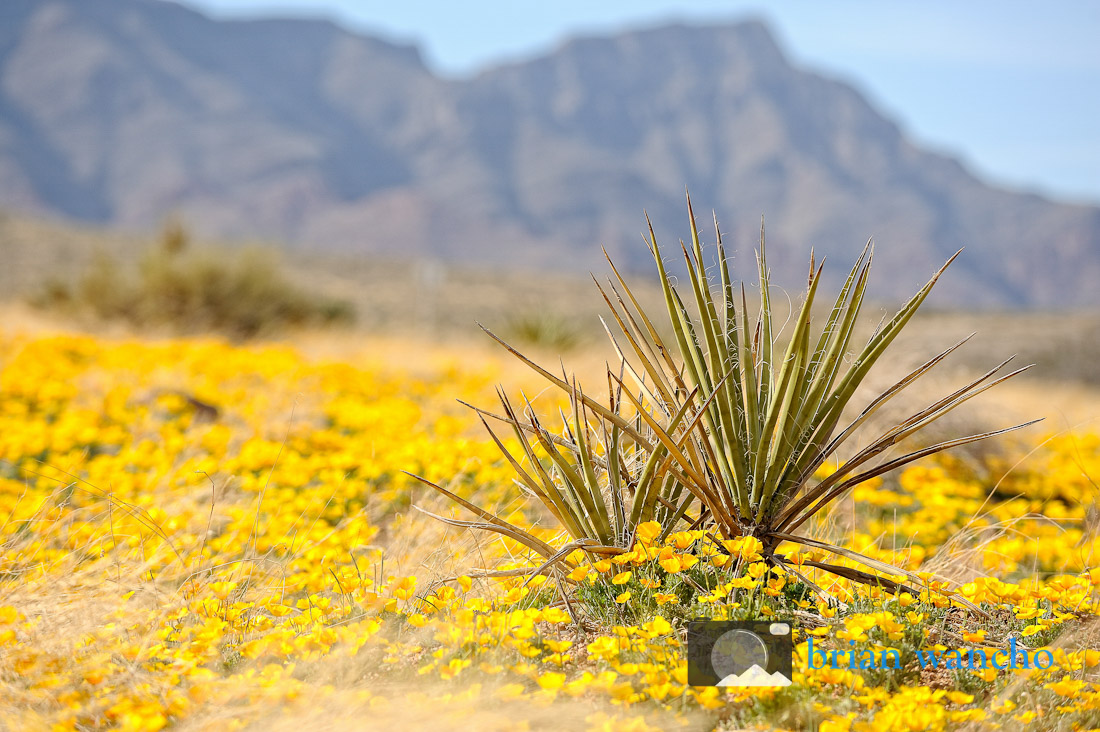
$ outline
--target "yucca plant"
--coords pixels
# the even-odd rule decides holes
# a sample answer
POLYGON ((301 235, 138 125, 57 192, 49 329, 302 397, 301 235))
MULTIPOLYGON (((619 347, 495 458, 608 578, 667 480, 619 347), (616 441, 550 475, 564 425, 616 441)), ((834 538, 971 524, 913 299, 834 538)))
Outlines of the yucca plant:
POLYGON ((483 421, 524 485, 557 519, 573 541, 558 549, 435 485, 487 520, 478 526, 517 538, 546 557, 541 571, 577 548, 606 554, 630 550, 638 524, 657 519, 666 535, 682 524, 708 529, 717 541, 750 535, 762 542, 764 559, 814 586, 776 550, 786 541, 854 560, 874 573, 816 560, 805 563, 853 580, 894 590, 907 587, 891 577, 920 582, 915 574, 863 555, 798 533, 804 524, 859 483, 932 454, 1024 427, 1029 423, 940 442, 888 460, 880 459, 889 450, 973 397, 1026 369, 996 376, 1008 361, 890 427, 819 482, 813 477, 876 412, 966 341, 948 347, 869 402, 853 420, 841 427, 843 415, 872 367, 910 320, 957 253, 889 320, 881 324, 859 349, 852 348, 874 251, 870 241, 852 267, 820 330, 815 332, 811 320, 823 269, 811 253, 807 287, 786 340, 776 333, 763 226, 757 256, 759 314, 751 320, 745 285, 734 286, 716 219, 716 273, 705 268, 703 249, 689 197, 690 246, 680 242, 687 275, 684 294, 672 284, 650 224, 648 244, 658 270, 673 341, 667 343, 609 257, 614 279, 599 287, 620 335, 604 324, 618 358, 617 373, 609 370, 609 405, 588 397, 575 383, 541 368, 487 330, 488 334, 569 396, 573 414, 561 436, 550 433, 528 405, 521 417, 502 393, 503 416, 479 410, 483 421), (509 425, 523 448, 522 460, 508 453, 485 419, 494 418, 509 425), (713 289, 708 275, 716 275, 717 289, 713 289))
MULTIPOLYGON (((638 413, 625 417, 621 411, 623 389, 608 372, 610 405, 605 407, 586 396, 578 384, 561 379, 526 361, 554 383, 568 390, 570 415, 560 414, 564 432, 556 434, 545 427, 528 400, 521 417, 503 391, 497 391, 504 414, 496 414, 473 406, 492 439, 516 473, 520 486, 542 503, 573 540, 562 548, 552 547, 531 534, 420 476, 413 476, 485 519, 482 524, 445 518, 416 507, 423 512, 452 525, 488 530, 510 537, 545 557, 545 567, 565 560, 567 555, 579 547, 590 553, 610 555, 623 553, 633 544, 637 526, 654 520, 669 531, 683 519, 694 498, 676 469, 668 462, 652 431, 638 413), (513 456, 487 420, 506 422, 519 445, 522 454, 513 456)), ((674 430, 686 417, 685 407, 669 423, 674 430)))

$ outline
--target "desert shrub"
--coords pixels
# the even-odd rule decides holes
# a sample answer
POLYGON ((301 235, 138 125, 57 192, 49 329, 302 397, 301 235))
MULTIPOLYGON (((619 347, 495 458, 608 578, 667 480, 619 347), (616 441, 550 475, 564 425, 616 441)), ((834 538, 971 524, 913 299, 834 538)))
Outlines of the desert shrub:
POLYGON ((583 335, 577 324, 567 317, 557 313, 542 311, 530 311, 513 316, 507 323, 506 333, 516 342, 528 346, 562 352, 574 349, 583 341, 583 335))
POLYGON ((120 320, 138 327, 166 327, 178 332, 218 332, 238 340, 251 338, 291 326, 349 323, 354 315, 351 304, 305 291, 293 284, 282 271, 276 252, 256 247, 233 250, 192 247, 185 229, 174 223, 166 226, 157 244, 146 251, 134 267, 102 252, 96 255, 88 268, 71 283, 56 279, 48 280, 32 298, 33 305, 94 316, 101 320, 120 320))

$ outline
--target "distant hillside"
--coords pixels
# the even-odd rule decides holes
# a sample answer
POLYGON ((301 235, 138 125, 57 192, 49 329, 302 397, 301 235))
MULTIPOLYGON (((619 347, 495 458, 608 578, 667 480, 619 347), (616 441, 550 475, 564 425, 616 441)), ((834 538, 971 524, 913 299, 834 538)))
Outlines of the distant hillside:
POLYGON ((413 48, 354 34, 326 22, 300 20, 214 21, 178 5, 154 0, 5 0, 0 6, 0 208, 147 229, 173 211, 207 235, 271 238, 310 248, 572 269, 598 268, 600 244, 635 266, 648 256, 639 241, 644 207, 668 244, 686 233, 683 188, 689 186, 702 220, 716 208, 725 234, 746 263, 764 214, 778 281, 800 276, 810 245, 842 269, 870 235, 877 239, 876 295, 905 294, 958 247, 968 247, 934 302, 957 305, 1075 307, 1100 305, 1100 209, 998 190, 975 178, 954 160, 919 149, 850 87, 791 66, 763 25, 753 22, 717 27, 672 26, 570 42, 545 57, 486 71, 467 80, 434 77, 413 48))

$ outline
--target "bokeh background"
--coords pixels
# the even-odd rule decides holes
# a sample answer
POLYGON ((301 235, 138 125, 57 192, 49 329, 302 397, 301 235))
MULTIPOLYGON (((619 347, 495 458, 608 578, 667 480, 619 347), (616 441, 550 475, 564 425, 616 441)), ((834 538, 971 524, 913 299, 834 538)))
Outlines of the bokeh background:
POLYGON ((965 249, 930 299, 906 347, 918 354, 975 330, 979 335, 959 360, 965 370, 1011 354, 1038 365, 1028 376, 1044 412, 1070 404, 1074 420, 1090 419, 1098 372, 1100 248, 1100 79, 1100 9, 1085 1, 1040 8, 1024 2, 763 5, 749 2, 361 3, 344 0, 9 0, 0 9, 0 280, 7 329, 54 327, 144 333, 213 333, 232 338, 384 338, 451 343, 480 341, 476 320, 532 348, 604 358, 600 299, 587 274, 606 275, 604 249, 655 298, 643 211, 666 246, 687 235, 686 189, 710 243, 713 211, 739 276, 754 287, 753 258, 763 217, 775 283, 796 299, 812 247, 834 286, 869 237, 875 240, 874 319, 905 298, 957 249, 965 249))

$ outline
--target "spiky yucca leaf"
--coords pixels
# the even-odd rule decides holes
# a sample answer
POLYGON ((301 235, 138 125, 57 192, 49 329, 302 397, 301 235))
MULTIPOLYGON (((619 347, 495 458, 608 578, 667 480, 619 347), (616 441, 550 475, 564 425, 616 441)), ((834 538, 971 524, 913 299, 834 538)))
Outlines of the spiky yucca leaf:
MULTIPOLYGON (((748 329, 747 304, 742 285, 742 313, 738 318, 720 233, 716 228, 718 258, 723 298, 722 316, 707 279, 699 236, 689 201, 692 251, 682 247, 696 309, 694 320, 666 274, 661 251, 650 228, 650 246, 661 277, 666 304, 684 362, 688 383, 696 386, 708 404, 704 429, 697 430, 696 438, 708 448, 694 454, 714 456, 707 466, 682 464, 685 475, 708 475, 716 490, 727 492, 737 511, 715 519, 728 534, 750 533, 762 537, 769 529, 787 525, 796 526, 851 487, 871 477, 929 454, 1008 431, 1004 430, 948 441, 857 474, 856 470, 904 438, 919 431, 969 399, 1025 369, 991 380, 1007 362, 892 428, 843 464, 826 482, 799 496, 814 473, 870 416, 960 345, 949 348, 876 398, 850 426, 834 437, 839 418, 872 367, 919 307, 956 254, 863 346, 847 369, 843 368, 864 296, 874 246, 869 242, 852 268, 813 347, 810 343, 811 314, 822 270, 811 263, 807 289, 781 358, 777 362, 769 294, 770 286, 763 227, 757 261, 760 286, 760 312, 755 330, 748 329)), ((657 364, 640 347, 634 353, 639 360, 657 364)))
MULTIPOLYGON (((624 433, 624 425, 639 436, 649 431, 638 414, 631 418, 620 415, 622 389, 613 387, 607 413, 616 419, 595 419, 586 405, 587 398, 578 384, 572 382, 569 393, 570 415, 562 415, 564 435, 553 434, 541 423, 528 401, 521 417, 503 392, 498 392, 504 415, 494 414, 475 407, 492 439, 516 472, 519 482, 528 492, 539 500, 575 541, 596 540, 595 546, 624 548, 631 545, 637 525, 654 520, 670 528, 683 518, 692 497, 659 446, 647 450, 624 433), (523 453, 517 457, 511 453, 488 422, 487 417, 508 424, 523 453)), ((674 429, 682 423, 693 401, 688 398, 676 413, 667 422, 674 429)), ((616 378, 609 373, 609 385, 616 378)))
MULTIPOLYGON (((858 483, 931 454, 1017 429, 1025 425, 945 441, 874 466, 871 461, 968 400, 1025 369, 994 378, 1007 362, 882 433, 818 485, 810 486, 813 474, 878 410, 962 344, 951 346, 874 399, 851 424, 837 434, 841 416, 870 370, 920 306, 957 252, 890 320, 878 328, 845 369, 866 288, 874 246, 869 242, 852 268, 816 338, 811 331, 811 316, 822 272, 811 257, 807 288, 785 344, 776 341, 763 226, 757 260, 761 304, 754 328, 750 324, 744 285, 736 298, 717 222, 716 227, 719 290, 716 296, 709 283, 699 236, 689 199, 691 246, 681 245, 692 309, 671 282, 651 226, 648 242, 659 273, 666 306, 683 366, 683 376, 652 329, 638 328, 638 322, 651 322, 612 263, 617 283, 602 293, 632 350, 634 366, 623 370, 637 381, 645 373, 656 386, 646 394, 666 412, 678 408, 677 396, 694 387, 706 408, 688 436, 651 420, 649 425, 659 444, 695 444, 695 449, 669 450, 682 475, 696 483, 690 490, 700 496, 719 531, 727 537, 751 533, 762 541, 767 558, 782 541, 809 543, 792 532, 858 483)), ((884 571, 882 566, 842 548, 815 542, 815 546, 884 571)), ((612 337, 621 359, 629 359, 612 337)), ((893 566, 892 574, 910 575, 893 566)))

